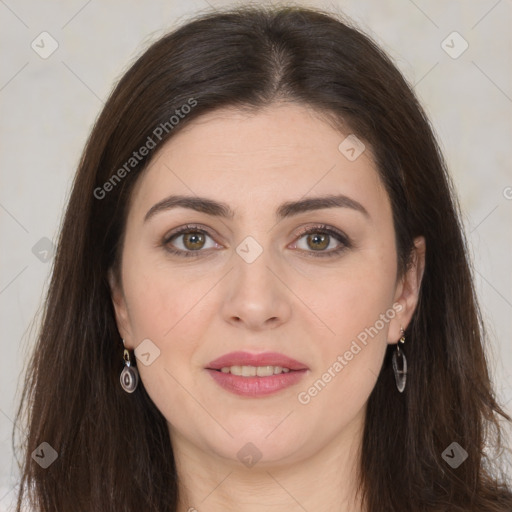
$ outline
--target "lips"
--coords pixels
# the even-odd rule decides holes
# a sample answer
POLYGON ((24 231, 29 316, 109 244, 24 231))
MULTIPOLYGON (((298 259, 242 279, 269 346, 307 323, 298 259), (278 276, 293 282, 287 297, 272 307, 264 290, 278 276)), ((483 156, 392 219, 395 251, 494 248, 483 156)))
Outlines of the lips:
POLYGON ((272 352, 267 352, 259 354, 252 354, 248 352, 240 351, 226 354, 208 363, 205 369, 215 370, 219 370, 224 367, 239 366, 277 366, 294 370, 309 370, 308 366, 298 361, 283 354, 272 352))
POLYGON ((283 354, 272 352, 253 354, 241 351, 229 353, 210 362, 205 369, 217 384, 225 390, 233 394, 249 398, 257 398, 275 394, 298 383, 307 373, 309 369, 305 364, 283 354), (255 376, 255 367, 259 370, 264 368, 263 372, 255 376), (267 374, 274 368, 274 373, 267 374), (253 367, 250 371, 248 367, 253 367), (242 375, 238 374, 242 370, 242 375), (234 374, 235 368, 237 374, 234 374))

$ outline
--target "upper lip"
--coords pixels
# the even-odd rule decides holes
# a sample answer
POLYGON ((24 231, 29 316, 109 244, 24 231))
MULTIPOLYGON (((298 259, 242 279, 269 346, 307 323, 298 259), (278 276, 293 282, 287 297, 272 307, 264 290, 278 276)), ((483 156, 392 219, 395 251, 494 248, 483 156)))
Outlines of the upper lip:
POLYGON ((212 369, 219 370, 224 367, 239 366, 278 366, 291 369, 289 370, 299 370, 308 369, 307 365, 300 362, 283 354, 272 352, 266 352, 257 354, 241 351, 237 351, 226 354, 208 363, 207 368, 212 369))

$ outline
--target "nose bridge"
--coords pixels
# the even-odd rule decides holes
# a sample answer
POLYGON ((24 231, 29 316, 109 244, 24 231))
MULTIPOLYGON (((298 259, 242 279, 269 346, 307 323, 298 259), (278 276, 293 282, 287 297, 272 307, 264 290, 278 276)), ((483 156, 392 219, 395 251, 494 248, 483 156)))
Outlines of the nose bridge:
POLYGON ((256 235, 260 241, 251 235, 247 236, 236 246, 234 259, 235 265, 234 279, 237 292, 245 292, 250 296, 253 289, 256 295, 268 290, 276 284, 270 282, 272 279, 272 272, 268 269, 276 264, 272 262, 269 237, 264 240, 262 235, 256 235))
POLYGON ((228 321, 241 321, 253 327, 262 327, 271 319, 273 324, 279 323, 285 320, 289 314, 289 305, 285 287, 274 274, 279 265, 272 256, 272 251, 270 247, 270 236, 257 235, 253 236, 248 235, 235 248, 236 253, 233 260, 235 269, 231 273, 229 289, 226 294, 224 305, 224 315, 228 321))

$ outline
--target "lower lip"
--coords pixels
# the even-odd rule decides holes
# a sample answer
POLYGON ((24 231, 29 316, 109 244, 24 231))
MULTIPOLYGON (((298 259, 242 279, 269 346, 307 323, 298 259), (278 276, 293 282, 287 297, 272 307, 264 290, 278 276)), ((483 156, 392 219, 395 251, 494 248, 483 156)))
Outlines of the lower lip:
POLYGON ((237 395, 251 397, 262 397, 276 393, 297 383, 302 379, 307 370, 297 370, 265 377, 243 377, 211 369, 207 369, 214 380, 224 389, 237 395))

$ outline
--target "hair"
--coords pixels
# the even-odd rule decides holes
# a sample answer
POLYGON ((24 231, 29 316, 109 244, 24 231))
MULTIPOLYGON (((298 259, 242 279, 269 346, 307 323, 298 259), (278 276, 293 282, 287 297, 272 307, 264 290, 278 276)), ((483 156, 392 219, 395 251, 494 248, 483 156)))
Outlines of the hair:
POLYGON ((487 338, 475 291, 468 248, 460 219, 460 209, 446 165, 429 122, 412 89, 383 50, 341 15, 295 6, 275 8, 250 6, 199 15, 151 44, 120 79, 96 121, 82 154, 62 224, 39 334, 28 367, 15 423, 26 421, 28 431, 22 443, 21 477, 16 512, 20 512, 25 496, 36 511, 177 511, 178 479, 167 423, 141 383, 132 395, 119 386, 123 350, 114 315, 108 273, 119 269, 126 218, 133 187, 153 156, 152 150, 129 169, 125 163, 159 131, 158 148, 196 118, 214 110, 229 107, 256 113, 281 101, 305 105, 339 130, 348 128, 370 147, 379 174, 392 204, 399 276, 403 276, 411 261, 414 237, 426 237, 425 268, 416 309, 405 334, 409 376, 404 394, 397 393, 390 359, 392 346, 388 346, 380 374, 368 401, 358 478, 361 501, 369 512, 449 511, 512 511, 512 493, 497 462, 504 450, 502 421, 512 421, 495 400, 483 346, 487 338), (58 459, 44 470, 30 455, 44 441, 57 451, 58 459), (455 441, 468 452, 467 459, 455 469, 442 460, 442 452, 455 441), (193 106, 175 123, 169 120, 186 104, 193 106), (498 452, 495 458, 488 454, 490 447, 498 452))

